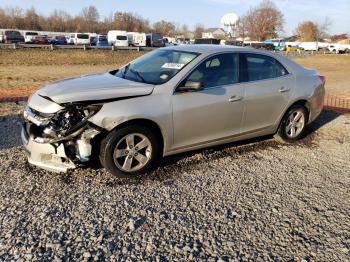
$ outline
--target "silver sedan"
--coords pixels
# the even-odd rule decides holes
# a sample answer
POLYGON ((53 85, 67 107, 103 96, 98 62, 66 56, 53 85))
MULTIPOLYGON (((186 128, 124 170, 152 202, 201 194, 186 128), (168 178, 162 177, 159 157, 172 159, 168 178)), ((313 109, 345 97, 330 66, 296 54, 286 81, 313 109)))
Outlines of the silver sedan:
POLYGON ((22 131, 22 138, 30 163, 45 169, 58 172, 64 172, 91 161, 94 156, 98 156, 102 165, 109 171, 119 177, 131 177, 143 174, 155 167, 157 161, 160 157, 245 139, 272 134, 281 142, 294 142, 303 136, 306 126, 320 114, 323 106, 325 78, 313 70, 304 68, 286 57, 272 53, 253 49, 228 46, 202 45, 183 45, 158 49, 145 55, 114 71, 78 77, 55 82, 44 87, 32 95, 24 112, 25 122, 22 131))

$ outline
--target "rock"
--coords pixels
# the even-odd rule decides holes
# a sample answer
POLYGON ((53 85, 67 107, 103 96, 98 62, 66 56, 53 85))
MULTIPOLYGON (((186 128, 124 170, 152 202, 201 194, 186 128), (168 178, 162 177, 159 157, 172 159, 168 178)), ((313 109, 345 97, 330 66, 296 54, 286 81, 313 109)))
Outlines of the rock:
POLYGON ((130 219, 127 225, 127 226, 130 231, 134 231, 136 228, 135 227, 135 223, 133 219, 130 219))
POLYGON ((83 255, 84 258, 90 258, 91 257, 91 253, 89 252, 84 252, 83 255))

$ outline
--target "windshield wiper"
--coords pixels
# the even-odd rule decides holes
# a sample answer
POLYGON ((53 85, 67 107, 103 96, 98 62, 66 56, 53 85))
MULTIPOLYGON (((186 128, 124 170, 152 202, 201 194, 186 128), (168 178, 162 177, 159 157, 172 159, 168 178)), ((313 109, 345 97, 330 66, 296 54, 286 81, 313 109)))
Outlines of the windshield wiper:
POLYGON ((126 74, 129 69, 130 65, 130 62, 129 64, 125 66, 123 73, 123 78, 125 79, 126 74))
POLYGON ((139 77, 139 79, 143 82, 145 82, 145 80, 139 72, 131 68, 129 70, 133 73, 138 77, 139 77))

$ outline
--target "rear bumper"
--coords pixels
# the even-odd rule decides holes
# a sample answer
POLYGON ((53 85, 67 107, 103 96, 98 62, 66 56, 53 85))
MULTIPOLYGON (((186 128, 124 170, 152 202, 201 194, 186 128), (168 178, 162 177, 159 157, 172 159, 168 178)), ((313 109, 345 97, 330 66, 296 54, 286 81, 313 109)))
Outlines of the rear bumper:
POLYGON ((29 163, 49 171, 54 172, 63 173, 61 172, 66 172, 70 169, 76 168, 76 165, 66 156, 65 151, 63 143, 56 147, 50 144, 43 144, 35 142, 33 138, 27 134, 26 128, 22 126, 21 136, 22 142, 24 146, 28 159, 29 163))

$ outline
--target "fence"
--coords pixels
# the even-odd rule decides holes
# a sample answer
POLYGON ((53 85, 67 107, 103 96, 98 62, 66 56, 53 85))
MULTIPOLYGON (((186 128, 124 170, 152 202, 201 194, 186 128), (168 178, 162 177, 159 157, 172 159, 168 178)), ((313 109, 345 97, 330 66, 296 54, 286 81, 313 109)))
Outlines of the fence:
POLYGON ((324 101, 324 108, 328 110, 336 111, 342 113, 350 113, 350 98, 346 98, 340 97, 330 94, 326 94, 324 101))
POLYGON ((25 44, 21 43, 13 44, 0 44, 0 48, 3 49, 24 49, 28 48, 31 49, 48 49, 52 50, 56 49, 73 50, 109 50, 116 51, 120 50, 131 51, 138 51, 136 52, 145 51, 151 51, 155 49, 154 47, 150 47, 118 46, 101 46, 79 45, 66 45, 34 44, 25 44))

